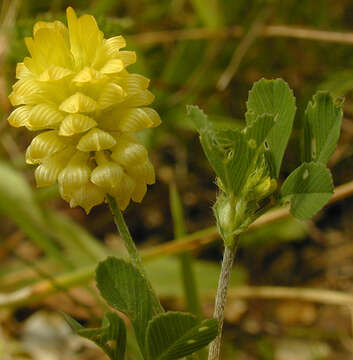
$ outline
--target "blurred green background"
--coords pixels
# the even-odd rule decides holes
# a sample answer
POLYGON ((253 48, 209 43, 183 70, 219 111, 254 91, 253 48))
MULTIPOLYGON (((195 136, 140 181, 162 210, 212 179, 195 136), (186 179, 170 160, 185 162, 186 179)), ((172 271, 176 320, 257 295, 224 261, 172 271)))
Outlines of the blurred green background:
MULTIPOLYGON (((263 77, 272 78, 282 77, 293 88, 298 108, 293 135, 282 169, 283 178, 299 164, 299 145, 301 120, 306 104, 318 89, 325 89, 345 98, 343 127, 339 145, 329 164, 337 186, 353 179, 353 3, 348 0, 284 0, 94 0, 88 1, 0 0, 0 213, 0 359, 104 359, 103 355, 93 346, 70 336, 66 325, 57 314, 58 310, 66 311, 89 326, 96 326, 104 308, 90 280, 96 262, 109 254, 123 254, 123 249, 106 205, 94 208, 88 217, 80 208, 71 209, 59 196, 56 188, 36 189, 33 180, 33 169, 25 164, 24 152, 33 135, 26 130, 9 128, 6 119, 11 109, 7 97, 14 81, 15 67, 27 54, 23 38, 31 35, 34 23, 39 20, 65 20, 65 8, 72 5, 79 14, 89 13, 95 16, 106 37, 122 34, 127 39, 128 49, 137 51, 138 61, 128 69, 151 78, 151 90, 156 97, 154 104, 164 122, 159 128, 143 132, 141 136, 148 147, 157 172, 157 183, 150 188, 142 204, 131 204, 125 214, 136 242, 146 252, 175 238, 169 199, 169 184, 176 183, 184 209, 184 221, 188 234, 205 229, 201 237, 214 236, 212 206, 216 196, 214 176, 202 152, 196 134, 186 120, 186 104, 199 104, 218 126, 242 127, 248 92, 253 82, 263 77)), ((257 285, 327 288, 349 293, 353 291, 352 196, 322 210, 312 222, 301 223, 291 219, 277 222, 245 235, 237 258, 232 286, 257 285)), ((319 359, 351 359, 353 350, 350 308, 292 300, 232 299, 226 317, 224 359, 304 360, 319 359)), ((154 285, 167 309, 184 309, 179 259, 162 249, 147 265, 154 285)), ((216 286, 222 250, 218 241, 192 252, 205 316, 212 315, 212 294, 216 286)))

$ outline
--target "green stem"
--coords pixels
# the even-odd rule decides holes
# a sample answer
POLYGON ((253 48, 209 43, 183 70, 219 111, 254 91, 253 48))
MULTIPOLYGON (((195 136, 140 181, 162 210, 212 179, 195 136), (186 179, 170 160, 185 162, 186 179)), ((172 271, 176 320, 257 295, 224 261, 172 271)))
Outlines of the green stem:
POLYGON ((108 199, 111 211, 114 218, 114 221, 117 227, 124 242, 124 244, 128 252, 132 262, 135 266, 145 274, 144 266, 143 266, 141 258, 136 246, 132 238, 126 223, 120 210, 114 198, 108 195, 108 199))
POLYGON ((233 241, 236 244, 232 247, 225 246, 223 257, 221 272, 219 280, 216 298, 215 303, 214 318, 218 319, 219 325, 219 331, 218 335, 215 340, 211 343, 209 351, 209 360, 219 360, 220 358, 221 343, 222 337, 222 331, 224 319, 224 314, 227 297, 227 293, 229 284, 231 278, 232 268, 234 260, 237 242, 233 241))
MULTIPOLYGON (((193 260, 189 252, 185 252, 179 255, 181 268, 181 272, 184 294, 186 301, 186 309, 200 318, 202 315, 201 304, 198 292, 198 289, 193 264, 193 260)), ((175 239, 183 238, 186 234, 186 229, 184 219, 183 208, 177 188, 175 184, 170 184, 170 204, 174 227, 174 235, 175 239)))
POLYGON ((116 200, 112 197, 108 195, 108 200, 112 214, 114 218, 114 221, 124 242, 126 248, 129 254, 130 258, 132 262, 146 280, 149 286, 150 290, 153 295, 154 301, 153 305, 155 313, 165 312, 159 301, 157 295, 156 295, 148 278, 144 267, 142 263, 141 257, 133 240, 130 233, 121 211, 118 207, 116 200))

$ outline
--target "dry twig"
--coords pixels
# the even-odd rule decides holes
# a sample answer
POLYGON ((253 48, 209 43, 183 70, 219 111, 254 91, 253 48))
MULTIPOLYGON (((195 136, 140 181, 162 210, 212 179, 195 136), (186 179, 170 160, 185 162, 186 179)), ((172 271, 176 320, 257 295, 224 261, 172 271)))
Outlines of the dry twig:
MULTIPOLYGON (((244 37, 244 29, 239 26, 232 26, 234 27, 212 29, 208 28, 201 28, 177 30, 168 30, 152 32, 147 32, 129 36, 132 41, 142 45, 153 45, 178 41, 189 40, 236 38, 244 37)), ((328 42, 346 44, 353 44, 353 32, 339 32, 301 28, 293 26, 277 25, 270 25, 263 27, 259 34, 260 37, 282 37, 324 42, 328 42)))
MULTIPOLYGON (((84 268, 78 269, 70 273, 57 276, 53 278, 57 286, 53 286, 52 282, 48 280, 44 280, 9 294, 0 294, 0 308, 9 307, 15 307, 24 304, 33 303, 42 299, 54 293, 58 292, 58 287, 62 289, 67 289, 79 285, 87 284, 93 277, 95 265, 84 268)), ((149 261, 157 257, 179 254, 179 253, 192 250, 197 249, 210 243, 219 237, 216 227, 210 227, 179 239, 171 241, 165 244, 159 245, 147 250, 141 251, 142 257, 144 261, 149 261)), ((249 227, 250 231, 258 228, 263 225, 268 224, 291 216, 287 208, 281 208, 276 210, 271 211, 260 218, 249 227)), ((336 187, 334 194, 329 203, 333 203, 353 195, 353 181, 336 187)), ((344 299, 346 294, 339 292, 332 292, 342 294, 344 299)), ((322 290, 322 291, 331 293, 331 290, 322 290)), ((337 299, 340 297, 332 297, 337 299)), ((318 291, 321 289, 314 289, 318 291)))
POLYGON ((221 91, 225 90, 236 73, 244 56, 251 46, 255 41, 260 34, 265 22, 268 18, 272 11, 272 7, 267 7, 261 11, 255 20, 251 25, 249 30, 240 42, 236 48, 234 52, 231 60, 229 64, 219 79, 217 85, 217 89, 221 91))

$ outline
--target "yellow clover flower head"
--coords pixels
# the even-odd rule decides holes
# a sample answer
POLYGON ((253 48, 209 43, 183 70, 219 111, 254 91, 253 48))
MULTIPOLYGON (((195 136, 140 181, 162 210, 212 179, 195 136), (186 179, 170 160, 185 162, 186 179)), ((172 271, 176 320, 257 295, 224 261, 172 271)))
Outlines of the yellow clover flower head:
POLYGON ((137 60, 134 51, 120 51, 126 45, 122 35, 105 39, 93 16, 85 15, 78 18, 70 6, 67 10, 68 27, 58 21, 36 23, 33 30, 33 38, 25 38, 30 55, 17 65, 16 74, 17 80, 9 97, 12 105, 18 106, 10 115, 8 120, 11 125, 17 127, 23 126, 32 131, 42 131, 32 141, 26 152, 26 163, 37 165, 35 172, 36 184, 40 187, 53 185, 58 182, 61 196, 70 203, 71 207, 82 206, 88 214, 92 207, 103 202, 108 193, 116 199, 121 210, 125 210, 131 199, 139 203, 146 193, 147 185, 155 182, 154 168, 148 158, 147 150, 139 141, 136 134, 139 130, 158 126, 161 121, 156 111, 146 106, 153 102, 154 96, 147 89, 150 81, 143 76, 127 72, 126 68, 137 60))

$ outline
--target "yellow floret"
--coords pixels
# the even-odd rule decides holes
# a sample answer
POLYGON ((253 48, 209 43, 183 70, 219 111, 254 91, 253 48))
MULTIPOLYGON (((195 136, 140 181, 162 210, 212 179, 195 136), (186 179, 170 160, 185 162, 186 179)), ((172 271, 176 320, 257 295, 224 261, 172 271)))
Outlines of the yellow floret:
POLYGON ((136 62, 136 54, 132 51, 121 51, 127 45, 122 35, 105 39, 93 16, 87 15, 78 17, 70 6, 67 10, 67 27, 60 21, 36 23, 33 30, 33 37, 24 39, 30 55, 17 65, 16 72, 17 81, 9 98, 13 106, 19 106, 9 115, 8 122, 15 127, 23 126, 32 131, 41 131, 32 141, 26 152, 26 162, 37 166, 35 173, 37 187, 48 186, 58 183, 61 196, 72 206, 82 206, 88 214, 92 207, 103 202, 108 194, 115 197, 120 208, 125 210, 131 199, 141 203, 147 189, 147 185, 155 182, 155 174, 146 149, 138 140, 134 133, 144 129, 158 126, 161 121, 156 111, 146 106, 152 102, 155 96, 147 90, 150 80, 141 75, 128 73, 127 67, 136 62))

